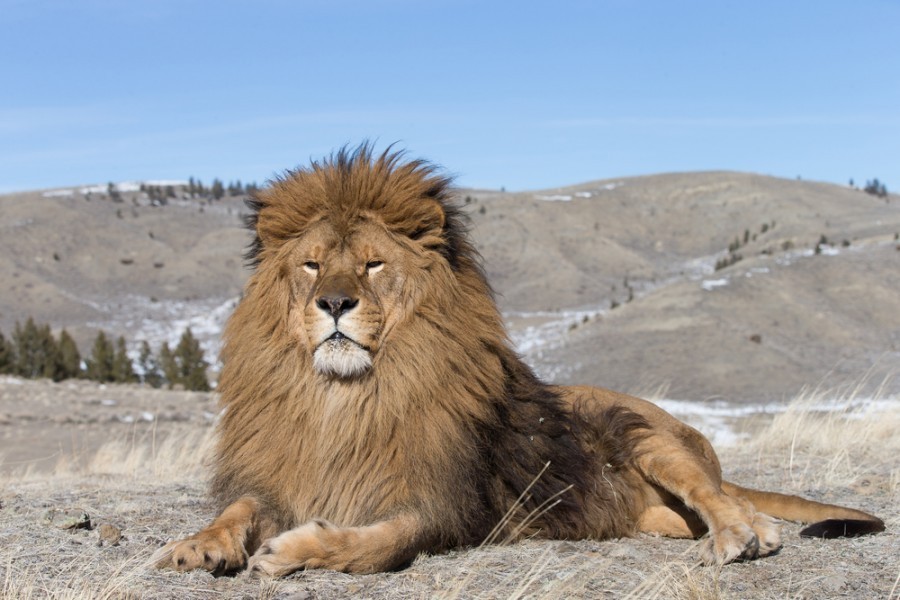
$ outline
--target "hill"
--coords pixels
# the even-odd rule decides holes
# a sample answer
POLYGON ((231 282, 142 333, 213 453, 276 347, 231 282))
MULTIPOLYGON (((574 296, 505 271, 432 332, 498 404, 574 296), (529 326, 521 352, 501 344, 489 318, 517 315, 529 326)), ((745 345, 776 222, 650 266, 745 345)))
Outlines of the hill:
MULTIPOLYGON (((728 172, 670 174, 592 182, 560 189, 515 193, 478 190, 459 191, 472 219, 472 231, 516 344, 543 376, 556 381, 591 383, 638 392, 667 385, 670 397, 774 401, 795 394, 802 385, 852 380, 869 372, 873 384, 900 367, 900 241, 900 201, 834 185, 728 172)), ((214 354, 220 328, 238 297, 247 275, 240 256, 249 239, 241 224, 242 198, 228 196, 218 201, 192 201, 180 187, 177 199, 156 207, 142 191, 123 191, 118 202, 103 193, 59 195, 36 192, 0 196, 0 278, 10 284, 0 298, 0 329, 6 332, 29 316, 71 330, 84 350, 98 327, 136 341, 173 342, 188 324, 214 354)))

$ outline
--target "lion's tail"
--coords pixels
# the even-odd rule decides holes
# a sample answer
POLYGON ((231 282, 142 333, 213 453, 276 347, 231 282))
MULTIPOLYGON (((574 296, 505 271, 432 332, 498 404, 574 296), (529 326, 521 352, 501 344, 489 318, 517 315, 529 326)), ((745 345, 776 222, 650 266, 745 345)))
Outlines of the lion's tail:
POLYGON ((854 537, 881 532, 886 529, 882 520, 865 512, 836 505, 817 502, 792 495, 748 489, 729 482, 723 482, 722 489, 729 495, 743 498, 749 501, 761 512, 777 518, 811 524, 800 532, 800 536, 821 538, 854 537))

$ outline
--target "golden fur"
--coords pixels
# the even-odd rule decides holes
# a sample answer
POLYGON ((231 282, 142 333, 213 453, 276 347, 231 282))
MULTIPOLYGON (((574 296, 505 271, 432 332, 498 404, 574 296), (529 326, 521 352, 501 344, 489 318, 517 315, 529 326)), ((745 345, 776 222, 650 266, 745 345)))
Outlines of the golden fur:
POLYGON ((687 538, 711 533, 702 553, 707 564, 766 555, 781 547, 778 526, 765 513, 803 521, 827 521, 808 530, 813 535, 882 531, 881 521, 865 513, 776 494, 748 490, 722 481, 716 454, 703 436, 646 401, 599 389, 553 387, 540 382, 512 350, 490 290, 451 196, 450 182, 428 164, 387 152, 375 157, 366 145, 285 175, 255 197, 250 224, 257 236, 249 256, 256 269, 226 330, 220 389, 224 406, 212 490, 221 505, 221 516, 198 534, 163 547, 156 559, 160 567, 232 572, 249 566, 255 572, 277 576, 308 567, 370 572, 399 568, 420 553, 527 535, 569 539, 622 537, 643 530, 687 538))

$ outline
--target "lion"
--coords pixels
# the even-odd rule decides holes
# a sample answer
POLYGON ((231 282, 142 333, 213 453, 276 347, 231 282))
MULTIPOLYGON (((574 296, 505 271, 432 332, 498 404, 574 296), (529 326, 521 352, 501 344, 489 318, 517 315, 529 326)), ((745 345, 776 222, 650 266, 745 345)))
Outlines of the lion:
POLYGON ((883 521, 865 512, 782 494, 752 490, 724 481, 716 454, 706 437, 648 401, 600 388, 555 386, 542 382, 513 350, 448 176, 432 164, 389 149, 378 155, 365 143, 280 176, 249 201, 253 211, 248 223, 256 236, 247 257, 255 269, 225 331, 219 389, 223 406, 210 491, 221 507, 219 516, 199 533, 163 546, 154 557, 156 566, 181 571, 204 569, 218 576, 243 570, 275 578, 303 569, 330 569, 357 574, 401 569, 421 553, 435 553, 490 541, 533 537, 576 540, 621 538, 645 532, 681 538, 707 536, 699 551, 703 563, 715 565, 771 555, 782 546, 776 518, 811 523, 800 535, 823 537, 853 536, 884 531, 883 521))

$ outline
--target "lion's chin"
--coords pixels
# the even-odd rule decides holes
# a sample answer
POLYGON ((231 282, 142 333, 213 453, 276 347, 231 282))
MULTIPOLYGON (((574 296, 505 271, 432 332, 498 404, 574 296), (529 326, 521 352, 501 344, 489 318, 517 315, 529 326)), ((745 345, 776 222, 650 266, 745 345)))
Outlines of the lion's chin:
POLYGON ((346 378, 358 377, 368 371, 372 365, 372 358, 368 351, 349 339, 340 338, 338 339, 329 339, 318 346, 313 355, 314 368, 321 374, 346 378))

